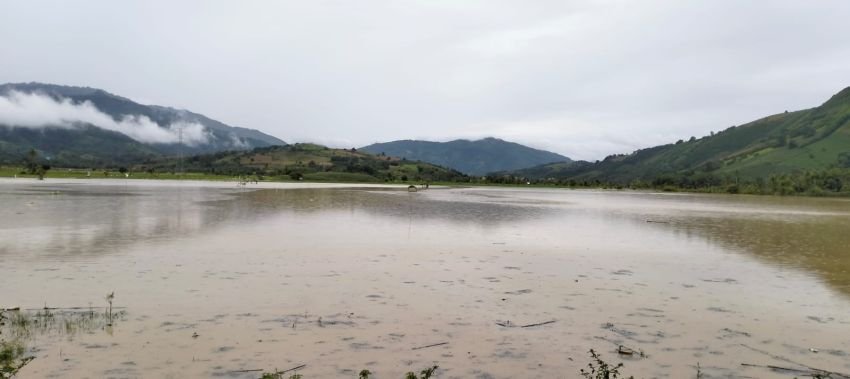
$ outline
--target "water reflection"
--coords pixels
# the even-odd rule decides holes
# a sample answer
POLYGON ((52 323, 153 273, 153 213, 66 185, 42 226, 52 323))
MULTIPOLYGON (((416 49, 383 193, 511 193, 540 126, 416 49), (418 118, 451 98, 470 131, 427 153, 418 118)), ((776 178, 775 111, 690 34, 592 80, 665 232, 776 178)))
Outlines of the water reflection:
POLYGON ((378 191, 322 189, 314 190, 296 189, 298 190, 262 190, 249 193, 234 201, 220 201, 220 206, 229 208, 228 212, 236 214, 246 211, 261 215, 279 212, 305 213, 346 211, 375 216, 417 221, 432 220, 461 224, 473 224, 485 227, 508 223, 520 223, 554 214, 557 210, 548 208, 534 207, 521 204, 507 204, 479 202, 457 196, 445 198, 430 195, 452 192, 445 190, 434 190, 429 193, 409 193, 405 191, 391 190, 378 191))
POLYGON ((417 193, 396 190, 310 189, 280 189, 246 190, 214 188, 58 185, 34 187, 1 186, 5 217, 0 218, 0 256, 28 260, 70 259, 114 253, 139 242, 152 243, 177 239, 231 225, 261 225, 273 218, 290 217, 294 220, 309 215, 333 220, 335 215, 385 219, 414 228, 419 224, 428 222, 487 230, 508 226, 533 231, 542 238, 573 239, 586 246, 603 244, 608 239, 627 235, 635 246, 647 243, 640 240, 643 231, 659 231, 690 239, 697 238, 724 250, 742 252, 769 264, 808 271, 845 294, 850 293, 850 203, 844 200, 727 196, 681 195, 584 191, 476 189, 434 190, 417 193))
POLYGON ((767 264, 789 268, 801 269, 816 275, 834 288, 850 296, 850 228, 849 218, 830 216, 785 220, 772 219, 697 217, 681 220, 673 224, 662 225, 658 227, 670 229, 677 233, 683 233, 692 238, 700 238, 729 250, 741 252, 754 257, 767 264))
POLYGON ((283 214, 299 215, 344 212, 362 214, 368 217, 388 217, 412 224, 425 220, 478 225, 484 227, 510 222, 517 223, 553 212, 553 210, 523 206, 457 201, 431 201, 428 197, 397 190, 286 189, 247 190, 199 188, 149 188, 100 186, 94 187, 60 185, 35 188, 5 188, 2 195, 8 216, 0 219, 0 256, 35 259, 87 257, 118 252, 124 247, 140 242, 148 243, 188 237, 199 232, 228 225, 262 224, 266 218, 283 214))
POLYGON ((225 219, 222 215, 198 200, 222 198, 228 198, 233 192, 202 188, 178 188, 174 189, 136 188, 129 186, 87 186, 59 185, 38 187, 34 189, 14 186, 4 186, 0 195, 3 199, 5 217, 0 218, 0 256, 28 259, 59 259, 94 256, 111 253, 143 240, 153 241, 184 236, 218 223, 225 219))

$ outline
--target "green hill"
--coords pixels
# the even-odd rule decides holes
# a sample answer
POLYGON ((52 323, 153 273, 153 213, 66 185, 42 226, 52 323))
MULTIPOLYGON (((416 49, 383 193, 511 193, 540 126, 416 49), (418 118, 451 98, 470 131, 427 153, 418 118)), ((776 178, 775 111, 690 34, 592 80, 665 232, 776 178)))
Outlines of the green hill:
POLYGON ((30 149, 35 149, 55 166, 76 167, 100 167, 122 165, 143 160, 183 153, 189 155, 285 144, 285 142, 256 130, 230 126, 200 114, 189 111, 154 105, 144 105, 97 88, 66 86, 38 83, 10 83, 0 85, 0 95, 8 106, 28 116, 0 113, 0 163, 17 165, 30 149), (149 121, 157 129, 173 133, 172 125, 197 125, 202 128, 202 141, 191 141, 180 144, 177 139, 169 142, 151 142, 112 130, 103 123, 124 125, 131 129, 144 126, 144 121, 149 121), (38 101, 34 104, 20 102, 15 96, 20 94, 37 97, 38 101), (82 119, 63 120, 62 125, 52 124, 58 120, 66 118, 69 111, 82 119), (32 118, 38 121, 26 120, 32 118))
POLYGON ((173 172, 178 166, 182 166, 184 171, 191 172, 234 176, 239 175, 256 175, 299 180, 349 182, 374 182, 397 181, 406 182, 467 181, 466 176, 457 171, 430 164, 381 155, 375 155, 353 149, 335 149, 313 144, 294 144, 292 145, 257 148, 249 151, 235 151, 193 156, 183 159, 182 163, 177 159, 171 158, 133 166, 132 171, 163 172, 173 172))
POLYGON ((552 162, 561 162, 571 160, 561 155, 494 138, 487 138, 475 141, 465 140, 456 140, 448 142, 437 142, 410 140, 404 140, 375 144, 366 146, 360 149, 376 154, 383 154, 431 163, 450 168, 472 175, 483 175, 490 172, 506 170, 514 170, 552 162))
POLYGON ((762 180, 782 174, 797 175, 820 170, 850 168, 850 88, 846 88, 818 107, 794 112, 786 112, 770 116, 739 126, 734 126, 701 138, 638 150, 630 154, 612 155, 599 162, 581 162, 548 164, 526 169, 496 174, 531 178, 578 182, 600 182, 627 185, 636 181, 685 182, 689 180, 706 180, 717 182, 735 180, 762 180))
POLYGON ((162 155, 152 147, 139 143, 123 134, 89 126, 75 129, 56 129, 46 133, 41 130, 0 128, 0 163, 16 165, 21 163, 33 147, 38 151, 47 153, 50 158, 49 163, 55 166, 72 167, 101 167, 106 164, 117 165, 125 165, 158 157, 162 155))

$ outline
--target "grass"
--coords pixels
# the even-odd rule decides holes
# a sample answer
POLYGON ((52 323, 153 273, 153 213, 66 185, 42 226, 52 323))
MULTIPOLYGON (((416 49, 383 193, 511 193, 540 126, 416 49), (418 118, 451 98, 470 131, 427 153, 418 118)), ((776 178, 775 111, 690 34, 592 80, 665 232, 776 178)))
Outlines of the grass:
POLYGON ((21 342, 16 340, 12 341, 8 341, 0 339, 0 379, 5 379, 10 378, 16 375, 20 369, 30 362, 34 358, 25 356, 26 348, 21 342))
POLYGON ((35 357, 26 355, 25 341, 36 335, 51 334, 65 335, 69 337, 101 329, 111 333, 111 328, 115 320, 124 318, 126 312, 113 310, 114 292, 105 296, 108 306, 103 308, 103 312, 97 311, 93 308, 83 309, 74 308, 64 309, 50 308, 46 307, 36 310, 21 310, 17 308, 13 310, 0 310, 0 379, 7 379, 14 376, 35 357))
MULTIPOLYGON (((55 168, 48 171, 44 178, 48 179, 52 178, 61 179, 148 179, 171 180, 200 180, 223 181, 235 181, 239 179, 239 176, 222 175, 188 172, 180 174, 168 173, 131 172, 129 177, 117 171, 92 170, 65 168, 55 168)), ((22 168, 10 166, 0 166, 0 177, 37 178, 37 175, 24 174, 22 168)))
POLYGON ((54 309, 47 308, 36 311, 7 311, 3 313, 8 321, 2 328, 3 335, 7 335, 17 339, 25 339, 34 335, 53 334, 72 336, 77 334, 111 327, 115 321, 123 319, 126 315, 126 311, 111 311, 107 309, 102 312, 96 311, 92 308, 87 310, 77 309, 54 309))
MULTIPOLYGON (((0 337, 0 379, 5 379, 13 377, 22 368, 34 358, 25 356, 26 349, 22 341, 18 337, 10 340, 0 337)), ((30 324, 25 318, 15 317, 9 318, 4 311, 0 311, 0 327, 5 327, 8 325, 13 328, 22 327, 26 327, 30 324)), ((5 336, 5 334, 0 334, 0 336, 5 336)))

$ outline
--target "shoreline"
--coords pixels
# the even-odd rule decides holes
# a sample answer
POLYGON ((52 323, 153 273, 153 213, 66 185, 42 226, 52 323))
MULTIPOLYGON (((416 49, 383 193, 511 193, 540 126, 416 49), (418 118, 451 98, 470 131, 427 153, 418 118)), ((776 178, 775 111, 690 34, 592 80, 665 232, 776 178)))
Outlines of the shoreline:
MULTIPOLYGON (((418 187, 425 184, 420 182, 358 182, 273 180, 268 179, 246 182, 238 177, 199 173, 185 173, 180 175, 164 173, 153 175, 141 172, 125 177, 115 174, 104 177, 97 175, 87 176, 84 170, 63 168, 51 170, 43 180, 55 183, 65 181, 69 183, 78 183, 84 181, 91 181, 100 183, 126 181, 153 182, 171 186, 177 183, 193 183, 197 186, 227 188, 210 184, 215 183, 230 185, 244 183, 255 188, 380 188, 402 189, 412 185, 418 187)), ((516 188, 606 191, 644 193, 677 194, 746 195, 764 197, 800 197, 809 198, 850 199, 850 193, 792 193, 788 194, 741 192, 731 193, 720 187, 710 187, 697 189, 681 188, 633 188, 626 186, 576 186, 534 183, 530 184, 508 183, 452 182, 429 182, 430 188, 516 188)), ((0 166, 0 181, 25 180, 31 182, 40 182, 35 175, 25 175, 13 174, 15 167, 7 166, 0 166)))

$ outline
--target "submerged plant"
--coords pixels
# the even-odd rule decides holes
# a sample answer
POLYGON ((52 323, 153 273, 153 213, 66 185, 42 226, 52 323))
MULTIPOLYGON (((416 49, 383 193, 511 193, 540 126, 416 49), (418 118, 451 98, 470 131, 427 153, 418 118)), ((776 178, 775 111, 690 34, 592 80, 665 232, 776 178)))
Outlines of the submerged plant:
MULTIPOLYGON (((618 371, 625 366, 621 363, 614 366, 606 362, 592 349, 589 350, 590 354, 593 360, 594 361, 588 364, 588 372, 581 368, 580 372, 581 376, 586 379, 616 379, 621 378, 623 374, 618 371)), ((631 376, 626 379, 632 379, 635 377, 631 376)))
MULTIPOLYGON (((260 379, 284 379, 284 372, 278 371, 274 371, 276 372, 268 373, 263 373, 260 379)), ((302 375, 296 373, 289 376, 288 379, 302 379, 302 375)))
POLYGON ((89 310, 83 311, 72 309, 63 310, 46 308, 35 312, 22 310, 6 312, 4 318, 6 322, 0 323, 2 329, 1 333, 16 339, 27 338, 33 335, 50 334, 66 335, 72 337, 78 333, 107 328, 127 314, 123 311, 113 312, 109 314, 108 310, 102 313, 89 310))
POLYGON ((109 322, 108 326, 111 326, 113 315, 112 311, 113 305, 114 295, 114 291, 110 292, 112 293, 107 294, 105 298, 108 303, 107 318, 109 322))
POLYGON ((428 379, 432 377, 435 372, 438 368, 436 365, 429 368, 425 369, 420 372, 420 376, 418 376, 413 372, 408 372, 406 375, 405 379, 428 379))

